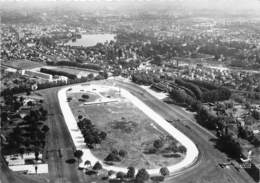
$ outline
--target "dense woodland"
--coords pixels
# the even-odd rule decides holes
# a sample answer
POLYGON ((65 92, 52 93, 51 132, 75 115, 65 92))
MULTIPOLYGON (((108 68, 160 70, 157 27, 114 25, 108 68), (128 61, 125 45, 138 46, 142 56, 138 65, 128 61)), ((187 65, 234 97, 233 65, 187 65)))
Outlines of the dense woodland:
MULTIPOLYGON (((24 104, 25 98, 21 96, 20 97, 14 96, 10 93, 9 95, 4 95, 4 104, 1 108, 1 128, 3 129, 3 133, 5 138, 1 140, 1 146, 2 148, 1 153, 5 154, 12 154, 17 153, 22 155, 27 152, 34 152, 37 159, 40 152, 42 152, 46 142, 45 138, 48 131, 49 131, 49 127, 45 123, 47 117, 48 111, 43 108, 42 105, 44 101, 42 100, 34 102, 30 101, 24 104), (24 108, 26 108, 27 113, 24 117, 20 114, 24 112, 24 108)), ((28 96, 30 95, 28 92, 28 96)))
MULTIPOLYGON (((225 152, 232 157, 237 158, 241 157, 242 150, 237 138, 242 138, 247 140, 256 147, 260 145, 260 141, 255 136, 252 131, 245 127, 239 126, 238 129, 238 133, 234 135, 228 128, 227 124, 232 123, 236 123, 236 119, 223 113, 223 109, 221 107, 217 108, 217 114, 214 114, 205 107, 204 108, 203 103, 217 103, 222 101, 226 101, 230 99, 232 92, 228 88, 219 86, 215 84, 203 81, 195 80, 186 80, 178 78, 174 79, 170 78, 161 78, 157 75, 153 73, 137 72, 131 76, 133 82, 138 84, 149 85, 156 85, 166 92, 168 92, 171 100, 169 101, 175 104, 183 106, 191 110, 196 112, 196 118, 198 123, 203 126, 210 130, 215 131, 218 137, 216 144, 216 147, 225 152), (163 81, 165 84, 158 84, 163 81), (168 87, 164 87, 163 85, 168 85, 168 87)), ((254 119, 258 119, 259 115, 256 111, 251 114, 257 118, 254 119)))

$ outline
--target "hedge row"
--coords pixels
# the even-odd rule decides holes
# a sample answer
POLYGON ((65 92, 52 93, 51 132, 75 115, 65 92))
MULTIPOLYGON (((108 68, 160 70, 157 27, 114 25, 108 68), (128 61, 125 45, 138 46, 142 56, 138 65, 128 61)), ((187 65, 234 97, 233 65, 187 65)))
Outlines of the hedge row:
MULTIPOLYGON (((228 89, 224 87, 218 87, 213 84, 201 81, 192 81, 188 80, 176 79, 175 82, 182 91, 180 89, 180 92, 174 91, 174 88, 170 93, 172 97, 173 98, 181 101, 182 102, 186 101, 187 104, 187 97, 192 97, 193 100, 198 100, 204 102, 213 102, 227 100, 229 99, 231 95, 231 91, 228 89), (208 89, 203 92, 200 87, 208 89), (193 96, 195 95, 196 97, 193 96)), ((188 104, 189 106, 189 101, 188 104)))
POLYGON ((202 92, 198 86, 197 85, 190 82, 183 81, 182 79, 176 79, 175 82, 177 84, 183 86, 187 88, 194 93, 197 99, 200 100, 202 96, 202 92))
POLYGON ((101 67, 99 65, 93 64, 83 64, 75 62, 65 61, 60 61, 58 62, 45 62, 49 65, 60 66, 70 66, 82 68, 94 70, 99 71, 101 70, 101 67))
POLYGON ((192 83, 200 87, 200 88, 204 88, 210 90, 214 90, 220 88, 218 86, 212 83, 206 82, 208 81, 193 80, 184 80, 184 81, 192 83))
POLYGON ((41 67, 40 72, 53 75, 65 76, 69 78, 70 79, 75 79, 78 77, 76 75, 61 71, 53 70, 52 69, 50 70, 51 69, 42 68, 41 67))

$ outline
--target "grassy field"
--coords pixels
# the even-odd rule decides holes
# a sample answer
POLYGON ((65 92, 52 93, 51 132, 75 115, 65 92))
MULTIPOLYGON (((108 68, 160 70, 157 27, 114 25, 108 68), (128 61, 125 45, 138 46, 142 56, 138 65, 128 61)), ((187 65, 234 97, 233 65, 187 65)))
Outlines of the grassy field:
MULTIPOLYGON (((82 96, 83 95, 86 93, 82 94, 84 93, 72 93, 74 94, 69 94, 66 96, 71 97, 73 98, 73 102, 71 104, 76 107, 77 105, 77 108, 80 104, 82 106, 84 104, 81 100, 80 102, 80 99, 83 99, 82 96)), ((93 93, 89 93, 89 92, 86 94, 90 97, 88 99, 84 99, 87 101, 85 102, 91 102, 96 100, 100 98, 101 97, 93 93)))
POLYGON ((97 128, 107 133, 107 138, 94 148, 92 151, 95 155, 101 159, 103 159, 114 149, 120 150, 122 149, 127 151, 127 156, 119 162, 114 163, 115 165, 128 167, 129 166, 133 166, 139 168, 156 168, 174 164, 182 160, 184 155, 179 153, 173 153, 169 148, 178 144, 175 139, 170 137, 145 114, 130 102, 126 99, 119 96, 119 91, 108 90, 108 91, 100 93, 103 97, 121 99, 117 102, 106 103, 90 105, 82 105, 84 102, 79 101, 83 94, 90 95, 86 102, 90 102, 99 99, 99 95, 92 93, 71 93, 66 96, 72 97, 72 101, 69 104, 76 119, 80 115, 81 115, 89 119, 95 124, 97 128), (149 149, 153 149, 153 142, 159 139, 163 139, 164 143, 163 147, 155 153, 148 153, 149 149))

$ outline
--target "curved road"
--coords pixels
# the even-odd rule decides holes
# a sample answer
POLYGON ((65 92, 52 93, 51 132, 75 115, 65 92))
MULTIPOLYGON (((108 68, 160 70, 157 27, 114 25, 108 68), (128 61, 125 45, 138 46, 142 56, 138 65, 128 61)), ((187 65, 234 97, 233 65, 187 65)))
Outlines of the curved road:
MULTIPOLYGON (((169 123, 163 117, 159 115, 154 111, 146 105, 139 99, 126 90, 120 87, 121 89, 120 91, 122 96, 123 96, 133 103, 140 110, 163 129, 167 133, 185 146, 187 150, 185 156, 183 160, 176 164, 171 165, 167 166, 171 174, 175 174, 193 165, 197 160, 199 153, 197 148, 195 144, 186 136, 169 123)), ((93 165, 96 161, 100 161, 93 155, 89 149, 85 148, 82 149, 82 142, 83 136, 78 129, 76 120, 67 101, 67 96, 66 91, 69 89, 75 90, 79 92, 83 89, 87 89, 91 91, 92 86, 96 90, 95 92, 99 91, 98 87, 99 88, 104 86, 104 87, 118 91, 119 88, 117 87, 105 85, 98 85, 92 84, 90 88, 90 86, 83 86, 79 84, 79 85, 65 87, 58 91, 58 96, 62 112, 64 116, 65 121, 73 139, 75 145, 84 152, 82 159, 83 161, 89 160, 93 165)), ((107 170, 111 170, 117 172, 121 171, 127 173, 127 167, 110 166, 103 164, 103 168, 107 170)), ((152 169, 146 169, 150 175, 160 175, 160 168, 156 168, 152 169)), ((80 166, 84 168, 84 163, 80 166)))
POLYGON ((41 90, 39 93, 41 93, 45 99, 44 103, 48 111, 48 125, 50 129, 49 132, 48 139, 46 145, 46 152, 45 156, 48 162, 49 174, 50 183, 78 183, 89 182, 88 177, 83 174, 84 173, 77 169, 77 164, 69 164, 65 161, 74 157, 73 153, 74 149, 74 145, 69 132, 65 123, 59 104, 57 93, 60 88, 52 88, 50 89, 41 90))

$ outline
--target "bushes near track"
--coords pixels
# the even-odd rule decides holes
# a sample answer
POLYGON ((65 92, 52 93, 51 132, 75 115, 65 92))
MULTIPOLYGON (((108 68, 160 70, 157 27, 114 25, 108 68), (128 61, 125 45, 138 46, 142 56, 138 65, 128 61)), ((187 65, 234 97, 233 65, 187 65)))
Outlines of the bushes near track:
POLYGON ((231 95, 231 91, 228 89, 224 87, 217 87, 214 85, 205 82, 197 81, 185 81, 181 79, 177 79, 176 78, 175 83, 179 86, 174 88, 170 92, 170 96, 177 102, 184 103, 188 105, 190 105, 196 100, 203 102, 213 102, 227 100, 229 99, 231 95), (200 88, 200 87, 207 88, 207 90, 203 89, 204 93, 200 88), (199 85, 193 84, 195 83, 199 83, 199 85))
POLYGON ((175 83, 188 89, 189 89, 189 91, 193 92, 197 99, 200 100, 202 96, 202 92, 199 87, 198 85, 197 87, 197 85, 190 82, 187 82, 181 79, 177 79, 176 78, 175 83))

